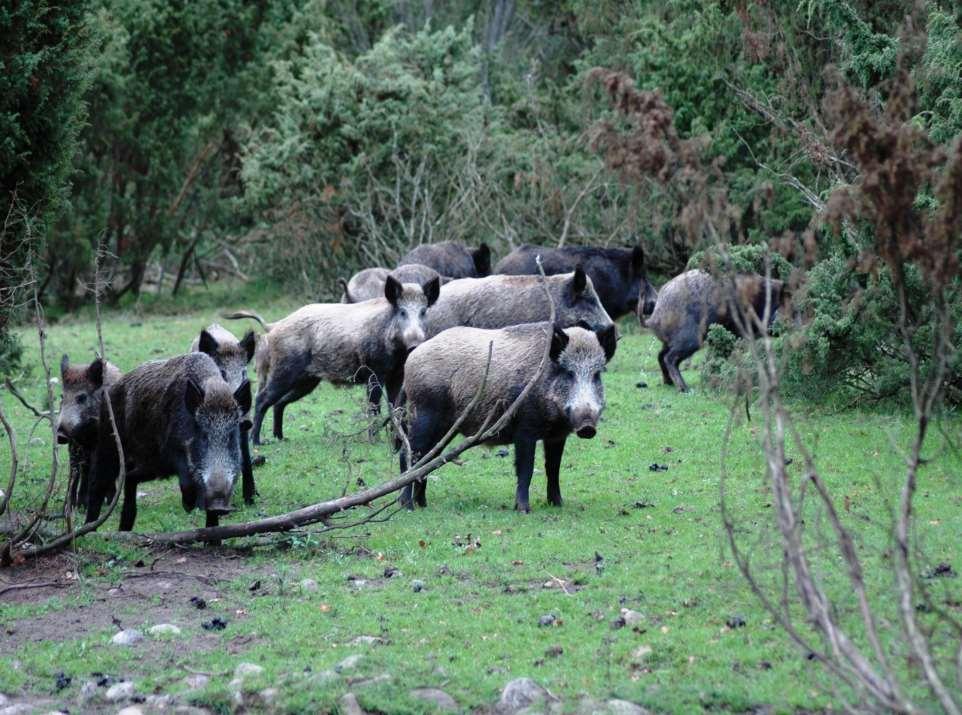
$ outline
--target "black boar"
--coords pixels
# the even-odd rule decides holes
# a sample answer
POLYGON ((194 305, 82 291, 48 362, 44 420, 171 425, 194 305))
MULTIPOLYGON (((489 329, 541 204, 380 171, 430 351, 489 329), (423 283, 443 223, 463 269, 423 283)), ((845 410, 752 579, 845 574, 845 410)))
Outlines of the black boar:
POLYGON ((613 320, 635 312, 640 300, 642 308, 638 315, 647 317, 654 308, 657 292, 647 278, 643 249, 639 245, 629 249, 620 249, 589 247, 573 247, 553 248, 526 244, 515 249, 495 265, 495 274, 516 275, 534 275, 539 273, 535 257, 541 255, 545 275, 552 275, 570 272, 581 266, 589 276, 604 308, 613 320))
MULTIPOLYGON (((413 460, 428 452, 446 433, 474 397, 483 378, 490 342, 494 342, 491 363, 483 398, 460 426, 460 434, 469 435, 478 431, 492 411, 498 417, 536 374, 545 350, 545 340, 551 340, 550 365, 506 427, 490 443, 495 444, 514 444, 517 482, 516 509, 529 513, 529 487, 533 471, 536 442, 543 439, 548 502, 559 507, 562 503, 559 474, 565 442, 571 431, 583 438, 594 437, 605 400, 601 374, 615 351, 617 339, 613 323, 595 333, 576 326, 565 330, 546 322, 518 325, 498 330, 453 328, 428 341, 412 352, 405 367, 404 390, 408 406, 408 433, 413 460)), ((423 480, 402 490, 401 503, 409 508, 426 505, 426 484, 423 480)), ((402 450, 401 472, 408 467, 402 450)))
POLYGON ((484 277, 491 274, 491 250, 484 242, 476 249, 472 250, 460 243, 448 241, 432 244, 423 244, 412 249, 398 262, 398 266, 413 264, 420 264, 432 268, 442 276, 454 279, 473 277, 484 277))
MULTIPOLYGON (((214 361, 231 390, 237 390, 247 379, 247 365, 253 357, 256 346, 256 338, 253 331, 248 331, 240 341, 229 331, 217 323, 213 323, 202 331, 192 344, 191 350, 208 354, 214 361)), ((242 495, 245 503, 252 504, 256 493, 250 452, 248 431, 244 430, 241 436, 242 478, 242 495)), ((244 420, 249 421, 249 415, 244 414, 244 420)))
POLYGON ((655 309, 645 322, 647 327, 664 343, 658 357, 665 385, 673 385, 684 392, 688 390, 678 365, 699 350, 711 325, 718 324, 737 334, 743 333, 740 325, 752 325, 743 311, 749 307, 760 319, 765 313, 766 301, 770 300, 769 321, 773 320, 776 311, 783 298, 783 281, 773 279, 769 281, 758 275, 739 275, 734 278, 734 285, 727 279, 718 280, 702 270, 690 270, 672 279, 661 288, 655 309))
POLYGON ((371 268, 363 270, 354 275, 348 283, 341 281, 343 288, 342 303, 355 303, 382 297, 384 293, 384 286, 388 275, 392 275, 400 283, 412 283, 420 285, 424 285, 437 276, 442 284, 446 281, 433 269, 420 264, 406 264, 391 271, 385 268, 371 268))
POLYGON ((116 382, 121 376, 120 370, 114 365, 99 358, 88 364, 70 365, 69 357, 64 354, 61 363, 62 400, 56 423, 58 444, 68 444, 71 485, 70 502, 75 507, 86 507, 88 475, 93 451, 96 445, 100 421, 100 409, 105 388, 116 382))
MULTIPOLYGON (((217 526, 220 516, 228 512, 236 476, 241 470, 240 434, 250 426, 242 423, 251 405, 250 383, 246 381, 232 393, 215 362, 205 353, 193 352, 166 360, 148 362, 129 372, 107 390, 125 457, 126 475, 119 529, 125 531, 132 530, 136 517, 136 491, 139 483, 176 474, 179 478, 183 507, 188 512, 196 508, 206 510, 206 526, 217 526)), ((101 407, 101 423, 91 475, 86 521, 91 522, 98 518, 105 494, 112 488, 118 476, 120 465, 105 403, 101 407)))
MULTIPOLYGON (((539 276, 510 276, 497 275, 484 278, 455 280, 443 286, 437 304, 428 317, 428 333, 433 336, 448 328, 462 326, 492 329, 525 323, 541 322, 550 319, 550 303, 539 276)), ((549 276, 544 280, 556 308, 555 322, 562 327, 581 325, 590 329, 600 329, 611 325, 612 321, 600 303, 589 278, 584 271, 577 269, 573 273, 549 276)))
MULTIPOLYGON (((382 386, 387 387, 389 404, 395 404, 403 376, 403 366, 409 352, 426 339, 425 316, 438 297, 441 282, 436 277, 422 287, 415 284, 402 284, 389 275, 385 283, 384 298, 353 304, 316 304, 305 306, 280 321, 265 325, 269 331, 260 342, 255 358, 259 384, 255 405, 253 432, 254 444, 260 444, 260 430, 267 409, 273 407, 273 434, 278 439, 283 439, 283 411, 287 405, 307 395, 323 380, 336 384, 368 384, 372 412, 379 404, 382 386)), ((228 317, 256 317, 251 313, 236 313, 228 317)))

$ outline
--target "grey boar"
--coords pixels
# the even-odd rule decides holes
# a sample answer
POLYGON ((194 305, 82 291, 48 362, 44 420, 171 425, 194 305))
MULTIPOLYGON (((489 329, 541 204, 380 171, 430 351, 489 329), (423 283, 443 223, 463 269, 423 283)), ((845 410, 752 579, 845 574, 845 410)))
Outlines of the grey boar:
MULTIPOLYGON (((246 380, 232 392, 214 361, 205 353, 193 352, 166 360, 148 362, 127 373, 107 391, 115 417, 118 435, 124 451, 126 475, 119 529, 123 531, 132 530, 136 517, 136 492, 139 483, 172 475, 178 476, 184 510, 189 512, 196 508, 206 510, 206 526, 218 526, 220 516, 229 512, 234 483, 241 468, 240 444, 244 418, 251 405, 250 383, 246 380)), ((113 488, 121 468, 111 428, 100 429, 91 475, 87 514, 88 523, 98 519, 105 494, 113 488)), ((105 402, 101 408, 101 425, 110 424, 105 402)))
MULTIPOLYGON (((240 341, 229 331, 215 322, 202 331, 192 344, 191 350, 204 353, 210 356, 218 367, 231 390, 237 390, 247 379, 247 365, 253 357, 256 346, 256 338, 253 331, 248 331, 240 341)), ((245 503, 252 504, 256 493, 251 460, 248 434, 246 430, 241 434, 242 480, 242 495, 245 503)), ((244 419, 249 421, 249 415, 244 415, 244 419)))
POLYGON ((392 275, 400 283, 412 283, 420 285, 424 285, 437 276, 442 284, 446 281, 433 269, 420 264, 408 264, 398 267, 392 271, 385 268, 368 268, 357 273, 347 282, 341 281, 343 288, 341 303, 355 303, 382 297, 384 293, 384 286, 388 275, 392 275))
POLYGON ((442 276, 454 279, 473 277, 484 277, 491 274, 491 255, 490 248, 482 242, 477 249, 472 250, 458 242, 449 241, 432 244, 423 244, 416 247, 402 257, 397 266, 420 264, 432 268, 442 276))
POLYGON ((552 275, 570 272, 581 266, 589 276, 603 306, 612 319, 616 320, 625 315, 636 312, 640 301, 641 309, 638 314, 643 317, 649 315, 654 308, 657 292, 647 278, 643 248, 637 245, 630 249, 589 247, 573 247, 553 248, 526 244, 515 249, 495 265, 495 274, 516 275, 535 275, 539 273, 536 257, 541 255, 545 275, 552 275))
POLYGON ((86 507, 88 477, 92 452, 96 445, 100 422, 100 409, 105 388, 116 382, 122 374, 116 366, 99 358, 88 364, 70 364, 68 355, 64 354, 61 363, 62 400, 56 423, 57 442, 68 445, 70 482, 71 486, 70 501, 74 507, 86 507))
MULTIPOLYGON (((259 385, 255 403, 253 430, 253 444, 260 444, 260 430, 267 410, 273 406, 273 434, 278 439, 283 439, 283 412, 287 405, 307 395, 323 380, 336 384, 367 384, 372 411, 376 413, 380 400, 382 386, 386 387, 389 404, 395 404, 403 376, 403 366, 409 352, 426 339, 425 316, 438 298, 441 283, 436 277, 423 286, 400 283, 389 275, 385 283, 384 298, 352 304, 314 304, 303 307, 280 321, 265 325, 268 329, 255 356, 259 385)), ((249 317, 258 319, 254 314, 243 312, 224 317, 249 317)))
MULTIPOLYGON (((404 390, 408 406, 408 435, 413 460, 428 452, 443 437, 474 398, 485 373, 489 343, 493 343, 490 369, 481 401, 458 428, 463 435, 477 433, 492 412, 496 420, 536 375, 544 353, 546 340, 550 340, 550 360, 546 370, 506 427, 491 440, 491 444, 513 444, 517 482, 515 506, 519 511, 530 512, 529 487, 533 471, 536 441, 544 441, 547 500, 556 507, 562 504, 559 475, 566 439, 571 432, 584 439, 594 437, 605 402, 601 375, 616 350, 617 336, 613 323, 595 333, 579 327, 565 329, 545 322, 512 326, 498 330, 455 327, 430 340, 412 352, 405 367, 404 390)), ((426 482, 422 480, 403 489, 400 501, 405 507, 426 506, 426 482)), ((400 464, 402 473, 408 467, 402 450, 400 464)))
POLYGON ((664 343, 657 357, 665 385, 674 385, 681 393, 688 390, 678 365, 701 348, 709 327, 714 324, 719 324, 736 334, 742 334, 742 326, 752 327, 751 313, 760 318, 765 315, 766 301, 770 301, 769 313, 769 326, 783 297, 783 282, 752 274, 735 276, 733 284, 730 279, 717 279, 702 270, 690 270, 672 279, 661 288, 655 309, 645 322, 647 327, 664 343))
POLYGON ((484 278, 455 280, 443 286, 437 304, 428 317, 428 333, 433 336, 448 328, 462 326, 492 329, 525 323, 541 322, 550 319, 551 302, 556 306, 555 322, 565 328, 579 324, 592 330, 608 327, 612 321, 602 306, 586 273, 578 268, 573 273, 549 276, 545 280, 551 301, 546 296, 541 276, 509 276, 497 275, 484 278))

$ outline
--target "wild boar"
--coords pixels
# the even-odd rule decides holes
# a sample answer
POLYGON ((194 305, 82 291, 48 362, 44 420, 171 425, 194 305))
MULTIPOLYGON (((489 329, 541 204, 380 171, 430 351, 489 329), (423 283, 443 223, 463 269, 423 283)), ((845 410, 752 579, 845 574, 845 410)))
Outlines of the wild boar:
MULTIPOLYGON (((492 329, 525 323, 541 322, 549 319, 551 306, 540 276, 512 276, 497 275, 484 278, 455 280, 443 286, 437 304, 428 317, 428 333, 433 336, 448 328, 462 326, 492 329)), ((611 325, 612 321, 599 301, 590 279, 583 270, 577 269, 572 273, 547 276, 545 281, 556 310, 555 322, 564 327, 579 325, 592 329, 600 329, 611 325)))
MULTIPOLYGON (((387 276, 383 298, 352 304, 314 304, 303 307, 280 321, 264 326, 269 328, 254 358, 260 383, 255 402, 253 430, 254 445, 260 444, 260 430, 267 409, 273 407, 273 434, 278 439, 283 439, 283 412, 287 405, 307 395, 323 380, 336 384, 367 384, 372 411, 376 412, 379 405, 382 386, 386 387, 389 404, 395 404, 403 376, 403 366, 409 352, 426 339, 425 317, 438 298, 441 283, 436 277, 423 286, 399 283, 393 276, 387 276)), ((243 312, 224 317, 257 317, 251 313, 243 312)))
MULTIPOLYGON (((458 429, 463 436, 477 432, 491 413, 497 418, 536 375, 544 353, 546 340, 550 340, 550 364, 505 429, 491 440, 492 445, 513 443, 517 481, 515 509, 530 512, 529 487, 533 471, 536 442, 543 439, 548 502, 556 506, 562 505, 559 474, 566 439, 571 432, 584 439, 594 437, 605 402, 601 375, 616 350, 617 336, 613 323, 595 333, 576 326, 564 330, 545 321, 493 330, 454 327, 413 350, 405 367, 404 390, 408 407, 408 434, 413 460, 428 452, 442 438, 473 399, 484 376, 490 342, 494 346, 483 398, 458 429)), ((403 489, 400 501, 405 507, 426 506, 426 484, 424 480, 403 489)), ((402 450, 401 472, 408 466, 402 450)))
POLYGON ((454 279, 473 277, 484 277, 491 274, 491 255, 490 248, 482 242, 477 249, 472 250, 458 242, 449 241, 432 244, 421 244, 404 255, 397 265, 420 264, 432 268, 442 276, 454 279))
MULTIPOLYGON (((253 331, 248 331, 240 341, 229 331, 215 322, 202 331, 192 344, 191 350, 208 354, 214 361, 231 390, 237 390, 247 379, 247 365, 253 357, 256 346, 256 338, 253 331)), ((242 478, 242 495, 245 503, 252 504, 256 493, 250 452, 248 431, 244 430, 241 436, 242 478)), ((250 421, 249 415, 245 414, 243 420, 250 421)))
POLYGON ((657 292, 647 278, 643 248, 639 244, 630 249, 589 247, 573 247, 553 248, 526 244, 515 249, 496 264, 494 274, 515 275, 535 275, 539 273, 535 257, 541 255, 545 275, 552 275, 570 272, 581 266, 589 276, 604 308, 613 320, 636 311, 640 299, 642 308, 638 315, 645 317, 654 309, 657 292))
POLYGON ((343 293, 341 303, 356 303, 384 296, 384 286, 388 275, 393 275, 395 279, 401 283, 412 283, 424 286, 435 277, 439 277, 442 285, 446 281, 434 269, 418 264, 406 264, 391 271, 381 267, 365 269, 356 274, 346 283, 342 280, 343 293))
POLYGON ((769 301, 769 326, 783 297, 783 282, 753 274, 735 276, 733 285, 730 279, 717 279, 702 270, 690 270, 675 277, 661 288, 654 311, 646 321, 646 325, 663 343, 658 359, 665 385, 674 385, 681 393, 688 390, 678 365, 699 350, 711 325, 719 324, 736 334, 742 334, 742 326, 753 326, 753 321, 745 319, 752 315, 743 311, 750 310, 759 318, 765 315, 766 301, 769 301))
MULTIPOLYGON (((229 512, 234 483, 241 468, 240 434, 247 428, 244 417, 251 407, 250 383, 245 381, 232 392, 214 361, 205 353, 193 352, 166 360, 148 362, 127 373, 106 391, 114 412, 118 434, 124 451, 126 474, 119 530, 131 531, 136 519, 136 492, 139 483, 172 475, 178 475, 184 509, 189 512, 196 508, 206 510, 206 526, 218 526, 220 516, 229 512)), ((104 496, 115 483, 121 468, 112 430, 103 428, 99 432, 89 488, 87 522, 95 521, 99 516, 104 496)), ((101 407, 101 425, 109 425, 106 402, 101 407)))
POLYGON ((68 444, 70 481, 71 485, 70 502, 75 507, 86 507, 88 475, 93 451, 96 445, 100 422, 100 409, 105 388, 116 382, 123 375, 116 366, 99 358, 88 364, 70 364, 68 355, 64 354, 61 363, 62 400, 56 423, 58 444, 68 444))

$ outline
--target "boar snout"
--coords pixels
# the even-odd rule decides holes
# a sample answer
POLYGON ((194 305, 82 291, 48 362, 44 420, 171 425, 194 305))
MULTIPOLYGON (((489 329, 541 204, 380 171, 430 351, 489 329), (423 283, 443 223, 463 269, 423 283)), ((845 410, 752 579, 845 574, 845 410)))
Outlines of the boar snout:
POLYGON ((586 424, 576 430, 576 433, 579 438, 585 439, 589 439, 593 438, 596 434, 596 428, 594 425, 586 424))
POLYGON ((582 408, 574 410, 569 409, 567 416, 573 430, 579 438, 586 439, 591 439, 597 434, 597 425, 599 414, 596 410, 582 408))

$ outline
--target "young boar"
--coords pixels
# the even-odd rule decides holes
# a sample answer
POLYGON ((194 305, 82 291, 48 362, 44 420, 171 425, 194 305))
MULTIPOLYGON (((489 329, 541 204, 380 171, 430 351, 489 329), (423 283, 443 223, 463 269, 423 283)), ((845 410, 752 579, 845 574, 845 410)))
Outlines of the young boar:
MULTIPOLYGON (((241 468, 240 434, 249 427, 243 420, 251 405, 250 383, 246 381, 232 392, 213 360, 205 353, 194 352, 166 360, 148 362, 127 373, 107 391, 113 410, 126 464, 126 475, 119 530, 130 531, 135 524, 137 484, 171 475, 178 475, 184 509, 189 512, 196 508, 206 510, 206 526, 217 526, 220 516, 229 512, 234 483, 241 468)), ((120 467, 114 436, 109 428, 99 431, 89 488, 87 522, 98 519, 105 494, 115 485, 120 467)), ((110 424, 105 402, 101 408, 101 425, 110 424)))
MULTIPOLYGON (((323 380, 336 384, 367 384, 373 412, 379 404, 382 386, 387 387, 389 404, 395 404, 403 376, 403 366, 409 352, 426 339, 425 316, 438 298, 440 283, 436 277, 422 287, 415 284, 402 284, 389 275, 385 283, 384 298, 353 304, 315 304, 306 306, 271 325, 255 357, 260 382, 255 404, 253 431, 254 444, 260 444, 260 430, 266 411, 273 406, 273 434, 278 439, 283 439, 283 412, 287 405, 307 395, 323 380)), ((248 313, 238 313, 238 317, 255 317, 248 313)))
POLYGON ((769 307, 769 327, 783 296, 783 282, 778 280, 768 280, 758 275, 739 275, 734 278, 734 285, 727 279, 717 279, 702 270, 690 270, 672 279, 661 288, 654 311, 646 321, 646 326, 664 343, 658 357, 665 385, 674 385, 681 393, 688 390, 678 365, 699 350, 711 325, 720 324, 734 333, 742 334, 742 326, 752 327, 751 313, 743 312, 749 309, 760 319, 765 313, 767 300, 769 307))
MULTIPOLYGON (((437 304, 428 318, 428 333, 433 336, 448 328, 462 326, 492 329, 525 323, 541 322, 549 319, 551 306, 540 276, 512 276, 496 275, 478 279, 464 279, 453 281, 443 286, 437 304)), ((562 327, 581 325, 593 329, 601 329, 613 324, 602 306, 586 273, 577 268, 573 273, 549 276, 544 280, 556 309, 555 322, 562 327)))
POLYGON ((99 358, 88 364, 70 365, 69 358, 65 353, 61 362, 62 401, 56 424, 58 444, 68 444, 71 485, 70 501, 74 507, 86 507, 88 475, 93 451, 96 445, 100 423, 100 409, 105 388, 116 382, 121 376, 120 370, 114 365, 99 358))
POLYGON ((365 269, 354 275, 348 283, 341 281, 343 288, 342 303, 355 303, 382 297, 384 293, 384 286, 388 275, 392 275, 400 283, 412 283, 420 285, 424 285, 437 276, 443 285, 444 281, 434 269, 420 264, 406 264, 391 271, 381 267, 365 269))
POLYGON ((643 249, 639 246, 627 249, 588 247, 573 247, 553 248, 526 244, 515 249, 495 265, 495 274, 514 275, 535 275, 539 273, 536 257, 541 254, 545 275, 552 275, 570 272, 581 266, 589 276, 603 306, 611 318, 615 320, 627 314, 636 312, 640 300, 641 307, 640 316, 648 316, 654 308, 657 292, 647 278, 643 249))
MULTIPOLYGON (((221 371, 223 377, 232 391, 237 390, 247 379, 247 365, 253 357, 256 346, 256 338, 253 331, 248 331, 240 341, 229 331, 217 323, 213 323, 202 331, 192 344, 191 351, 201 352, 210 356, 221 371)), ((246 430, 241 434, 242 482, 242 495, 245 503, 252 504, 256 493, 249 447, 249 436, 246 430)), ((245 414, 244 419, 249 421, 249 415, 245 414)))
MULTIPOLYGON (((581 438, 593 438, 605 401, 601 374, 614 354, 617 340, 613 323, 595 333, 576 326, 565 330, 545 322, 512 326, 499 330, 453 328, 430 340, 412 352, 405 367, 404 389, 408 404, 408 434, 413 460, 428 452, 442 438, 473 399, 484 376, 489 344, 493 342, 490 370, 482 399, 460 426, 461 435, 477 433, 491 412, 497 418, 536 375, 545 350, 545 340, 550 340, 550 362, 545 372, 504 430, 491 440, 491 444, 514 444, 517 483, 516 509, 530 512, 529 487, 533 471, 536 442, 543 439, 548 502, 556 506, 562 505, 559 474, 566 439, 572 431, 581 438)), ((405 507, 426 506, 426 481, 405 487, 400 500, 405 507)), ((408 467, 402 450, 401 472, 408 467)))
POLYGON ((472 250, 460 243, 449 241, 432 244, 423 244, 412 249, 398 262, 398 266, 413 264, 421 264, 432 268, 442 276, 455 279, 473 277, 484 277, 491 274, 491 250, 484 242, 476 249, 472 250))

